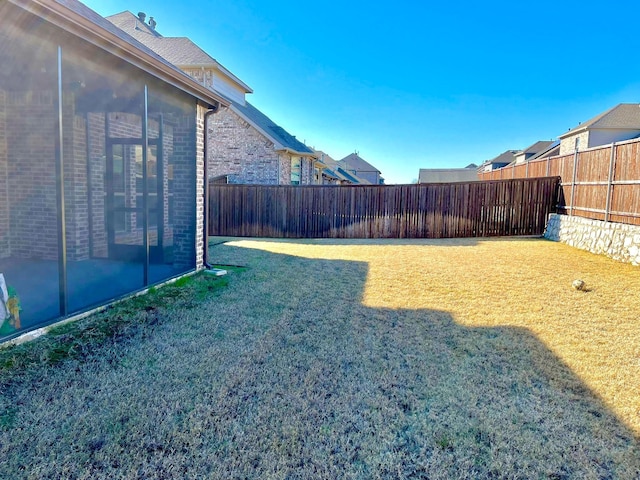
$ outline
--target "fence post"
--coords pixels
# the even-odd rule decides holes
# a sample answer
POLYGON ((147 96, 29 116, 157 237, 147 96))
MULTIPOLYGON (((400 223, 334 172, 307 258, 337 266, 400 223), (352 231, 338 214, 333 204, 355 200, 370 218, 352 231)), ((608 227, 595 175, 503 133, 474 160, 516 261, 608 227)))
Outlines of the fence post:
POLYGON ((548 177, 550 173, 550 157, 547 157, 547 163, 546 172, 546 176, 548 177))
POLYGON ((610 220, 611 200, 612 190, 613 174, 615 168, 616 160, 616 145, 614 141, 611 146, 610 164, 609 167, 607 189, 607 194, 605 212, 605 222, 608 222, 610 220))
POLYGON ((569 216, 573 216, 574 208, 575 191, 576 185, 577 172, 578 154, 578 149, 576 148, 574 155, 573 169, 572 182, 572 187, 570 203, 570 211, 569 216))
POLYGON ((527 178, 529 178, 529 161, 526 161, 525 176, 527 178))

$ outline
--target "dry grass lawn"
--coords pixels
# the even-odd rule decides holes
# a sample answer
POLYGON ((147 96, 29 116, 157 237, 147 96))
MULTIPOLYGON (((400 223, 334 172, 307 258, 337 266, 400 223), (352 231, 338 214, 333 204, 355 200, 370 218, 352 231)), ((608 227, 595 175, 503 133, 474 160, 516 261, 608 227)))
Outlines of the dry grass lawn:
POLYGON ((212 262, 247 266, 228 275, 228 287, 220 289, 201 276, 178 289, 169 289, 82 321, 79 328, 0 354, 0 478, 578 478, 640 478, 640 269, 540 239, 408 241, 265 241, 235 239, 210 248, 212 262), (92 324, 121 322, 98 341, 92 324), (575 291, 570 285, 576 277, 586 281, 587 291, 575 291), (74 348, 60 349, 60 337, 74 348))

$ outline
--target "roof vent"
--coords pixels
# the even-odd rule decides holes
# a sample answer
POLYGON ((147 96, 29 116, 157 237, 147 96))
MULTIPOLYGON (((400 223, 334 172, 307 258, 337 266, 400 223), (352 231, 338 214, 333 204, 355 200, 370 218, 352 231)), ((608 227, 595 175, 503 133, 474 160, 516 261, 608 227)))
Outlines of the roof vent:
POLYGON ((138 12, 138 19, 143 23, 145 23, 146 15, 144 12, 138 12))
POLYGON ((154 31, 157 24, 153 17, 150 17, 148 22, 149 26, 154 31))

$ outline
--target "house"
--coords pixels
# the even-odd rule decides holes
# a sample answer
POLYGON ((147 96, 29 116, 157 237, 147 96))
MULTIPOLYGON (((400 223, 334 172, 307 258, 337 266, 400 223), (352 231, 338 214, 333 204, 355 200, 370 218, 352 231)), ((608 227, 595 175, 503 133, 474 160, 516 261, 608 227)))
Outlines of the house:
POLYGON ((560 142, 560 155, 572 154, 574 151, 631 139, 640 136, 640 103, 621 103, 583 123, 559 136, 560 142))
POLYGON ((445 183, 466 182, 479 180, 477 169, 479 168, 473 163, 463 168, 433 169, 420 169, 419 171, 418 184, 445 183))
POLYGON ((107 19, 208 88, 229 100, 229 106, 207 121, 207 138, 208 146, 207 168, 209 178, 225 181, 229 183, 258 184, 283 184, 302 185, 315 183, 316 171, 322 169, 323 165, 317 161, 312 150, 246 100, 246 94, 252 93, 251 88, 189 39, 184 37, 164 37, 157 30, 157 23, 146 22, 146 15, 141 12, 137 15, 127 11, 106 18, 107 19))
POLYGON ((376 185, 384 183, 384 180, 381 176, 381 172, 375 167, 359 156, 357 152, 355 152, 341 159, 338 163, 344 170, 362 179, 366 180, 372 184, 376 185))
POLYGON ((3 68, 0 77, 0 273, 21 303, 20 318, 0 319, 0 335, 2 339, 93 308, 167 280, 204 267, 205 250, 204 205, 204 118, 230 105, 230 101, 200 83, 76 0, 6 0, 0 4, 0 57, 3 68))
POLYGON ((223 174, 227 175, 230 183, 310 185, 315 183, 315 169, 321 170, 325 167, 318 162, 313 150, 297 139, 248 102, 241 103, 233 101, 229 108, 214 117, 208 126, 210 143, 209 172, 211 176, 223 174))
POLYGON ((371 185, 369 181, 363 179, 352 173, 345 171, 337 161, 323 151, 315 150, 316 158, 324 165, 324 169, 322 171, 322 178, 320 183, 326 185, 371 185))
POLYGON ((558 156, 560 151, 560 140, 553 140, 547 147, 543 148, 536 153, 532 156, 525 161, 531 161, 545 159, 551 157, 558 156))
POLYGON ((518 150, 507 150, 493 159, 483 162, 478 169, 481 172, 489 172, 503 167, 515 161, 515 156, 518 150))
POLYGON ((523 150, 519 151, 515 153, 515 159, 514 161, 516 165, 524 163, 541 154, 541 152, 546 151, 551 145, 557 143, 553 141, 539 141, 523 150))

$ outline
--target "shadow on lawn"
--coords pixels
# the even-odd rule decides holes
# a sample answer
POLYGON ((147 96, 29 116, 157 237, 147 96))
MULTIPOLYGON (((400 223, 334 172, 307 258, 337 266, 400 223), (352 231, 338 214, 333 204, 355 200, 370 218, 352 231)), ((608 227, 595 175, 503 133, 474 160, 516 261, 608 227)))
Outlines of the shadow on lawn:
POLYGON ((459 325, 447 311, 372 309, 361 304, 368 270, 366 263, 302 258, 224 245, 212 252, 217 260, 230 261, 241 258, 260 275, 266 267, 273 273, 274 284, 267 281, 264 296, 273 287, 309 292, 300 302, 285 301, 274 314, 281 319, 269 329, 260 346, 242 359, 241 376, 234 376, 221 398, 228 418, 249 413, 256 428, 281 450, 259 449, 259 438, 243 439, 227 455, 251 450, 258 465, 270 465, 291 457, 290 468, 296 473, 321 472, 331 475, 348 472, 368 478, 460 478, 510 478, 522 476, 533 478, 636 478, 640 473, 640 447, 634 435, 570 369, 527 329, 512 327, 470 328, 459 325), (280 285, 277 270, 287 270, 285 285, 280 285), (268 396, 264 395, 264 385, 270 385, 268 396))
POLYGON ((158 323, 133 329, 139 332, 87 350, 86 356, 30 369, 22 375, 0 379, 1 406, 10 406, 0 418, 0 477, 67 478, 243 478, 638 478, 640 451, 637 439, 583 383, 531 333, 521 328, 467 328, 456 323, 449 313, 435 310, 399 310, 370 308, 361 303, 369 268, 364 262, 305 258, 227 244, 210 248, 210 263, 248 266, 246 270, 229 275, 229 287, 177 311, 160 304, 152 309, 158 323))

